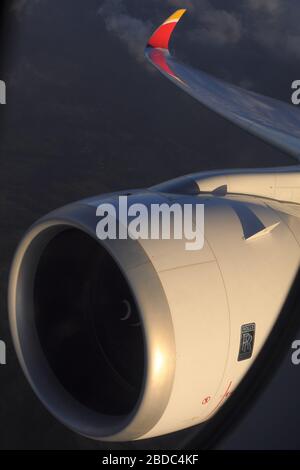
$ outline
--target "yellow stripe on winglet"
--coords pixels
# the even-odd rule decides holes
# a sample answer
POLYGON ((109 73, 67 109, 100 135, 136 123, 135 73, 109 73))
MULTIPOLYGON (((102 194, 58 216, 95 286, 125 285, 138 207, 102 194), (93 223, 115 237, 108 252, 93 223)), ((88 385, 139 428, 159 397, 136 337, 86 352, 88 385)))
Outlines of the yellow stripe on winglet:
POLYGON ((167 19, 164 23, 165 24, 170 22, 179 21, 180 19, 184 14, 187 10, 185 9, 179 9, 168 18, 167 19))

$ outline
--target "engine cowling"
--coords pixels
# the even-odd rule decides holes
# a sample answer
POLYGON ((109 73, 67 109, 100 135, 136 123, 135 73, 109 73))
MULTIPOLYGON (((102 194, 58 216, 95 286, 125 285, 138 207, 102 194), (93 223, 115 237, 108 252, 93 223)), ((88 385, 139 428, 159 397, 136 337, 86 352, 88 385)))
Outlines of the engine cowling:
POLYGON ((20 243, 12 266, 9 287, 9 305, 11 329, 17 353, 24 372, 36 394, 53 415, 72 430, 94 439, 117 441, 126 441, 162 435, 203 422, 214 415, 238 385, 256 358, 277 319, 298 269, 300 257, 300 225, 296 206, 247 196, 208 194, 176 194, 145 190, 132 192, 129 198, 132 203, 139 202, 149 206, 152 202, 203 203, 205 207, 205 241, 202 250, 188 251, 184 248, 187 240, 135 240, 129 239, 99 240, 96 235, 96 209, 101 202, 109 201, 118 206, 118 194, 103 196, 74 203, 51 213, 34 224, 20 243), (266 228, 255 235, 257 220, 266 228))

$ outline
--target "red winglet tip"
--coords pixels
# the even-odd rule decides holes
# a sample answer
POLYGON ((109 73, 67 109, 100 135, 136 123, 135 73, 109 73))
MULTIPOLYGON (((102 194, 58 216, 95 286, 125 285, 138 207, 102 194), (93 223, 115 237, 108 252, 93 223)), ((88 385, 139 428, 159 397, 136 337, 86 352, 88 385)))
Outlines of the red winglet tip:
POLYGON ((153 34, 150 38, 147 45, 149 47, 165 49, 168 49, 170 39, 175 28, 177 24, 183 15, 186 11, 186 9, 179 9, 166 20, 153 34))

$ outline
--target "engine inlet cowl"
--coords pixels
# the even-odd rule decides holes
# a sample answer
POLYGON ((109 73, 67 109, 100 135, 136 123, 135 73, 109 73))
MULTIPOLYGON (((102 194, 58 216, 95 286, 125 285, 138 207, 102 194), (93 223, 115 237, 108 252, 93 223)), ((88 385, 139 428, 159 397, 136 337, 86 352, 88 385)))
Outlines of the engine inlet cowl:
POLYGON ((20 244, 13 263, 10 279, 9 298, 11 327, 18 356, 24 371, 35 392, 50 412, 66 425, 75 431, 91 438, 123 441, 136 439, 148 432, 160 418, 167 404, 172 386, 175 356, 172 323, 168 304, 160 282, 151 263, 138 242, 131 240, 98 241, 95 234, 95 211, 87 205, 74 204, 54 212, 37 223, 30 229, 20 244))

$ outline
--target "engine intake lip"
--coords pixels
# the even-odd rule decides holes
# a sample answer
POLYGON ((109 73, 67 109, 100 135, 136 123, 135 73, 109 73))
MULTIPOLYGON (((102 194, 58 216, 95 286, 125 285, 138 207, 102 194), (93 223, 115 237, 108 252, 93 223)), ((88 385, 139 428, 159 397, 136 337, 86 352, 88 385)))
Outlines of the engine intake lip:
POLYGON ((18 248, 12 264, 9 282, 8 300, 10 324, 14 345, 23 371, 36 394, 47 409, 60 421, 70 429, 89 438, 111 441, 128 441, 143 437, 155 426, 162 416, 170 398, 175 370, 175 341, 171 315, 166 297, 158 276, 151 262, 139 242, 135 240, 98 240, 95 233, 96 220, 94 207, 83 203, 76 203, 53 212, 33 225, 25 235, 18 248), (42 253, 51 240, 61 232, 71 228, 77 229, 92 237, 106 250, 116 263, 125 277, 138 309, 142 324, 144 344, 144 375, 138 400, 130 412, 119 416, 104 414, 91 410, 74 399, 59 382, 51 369, 41 346, 34 319, 34 303, 33 298, 35 274, 42 253))

